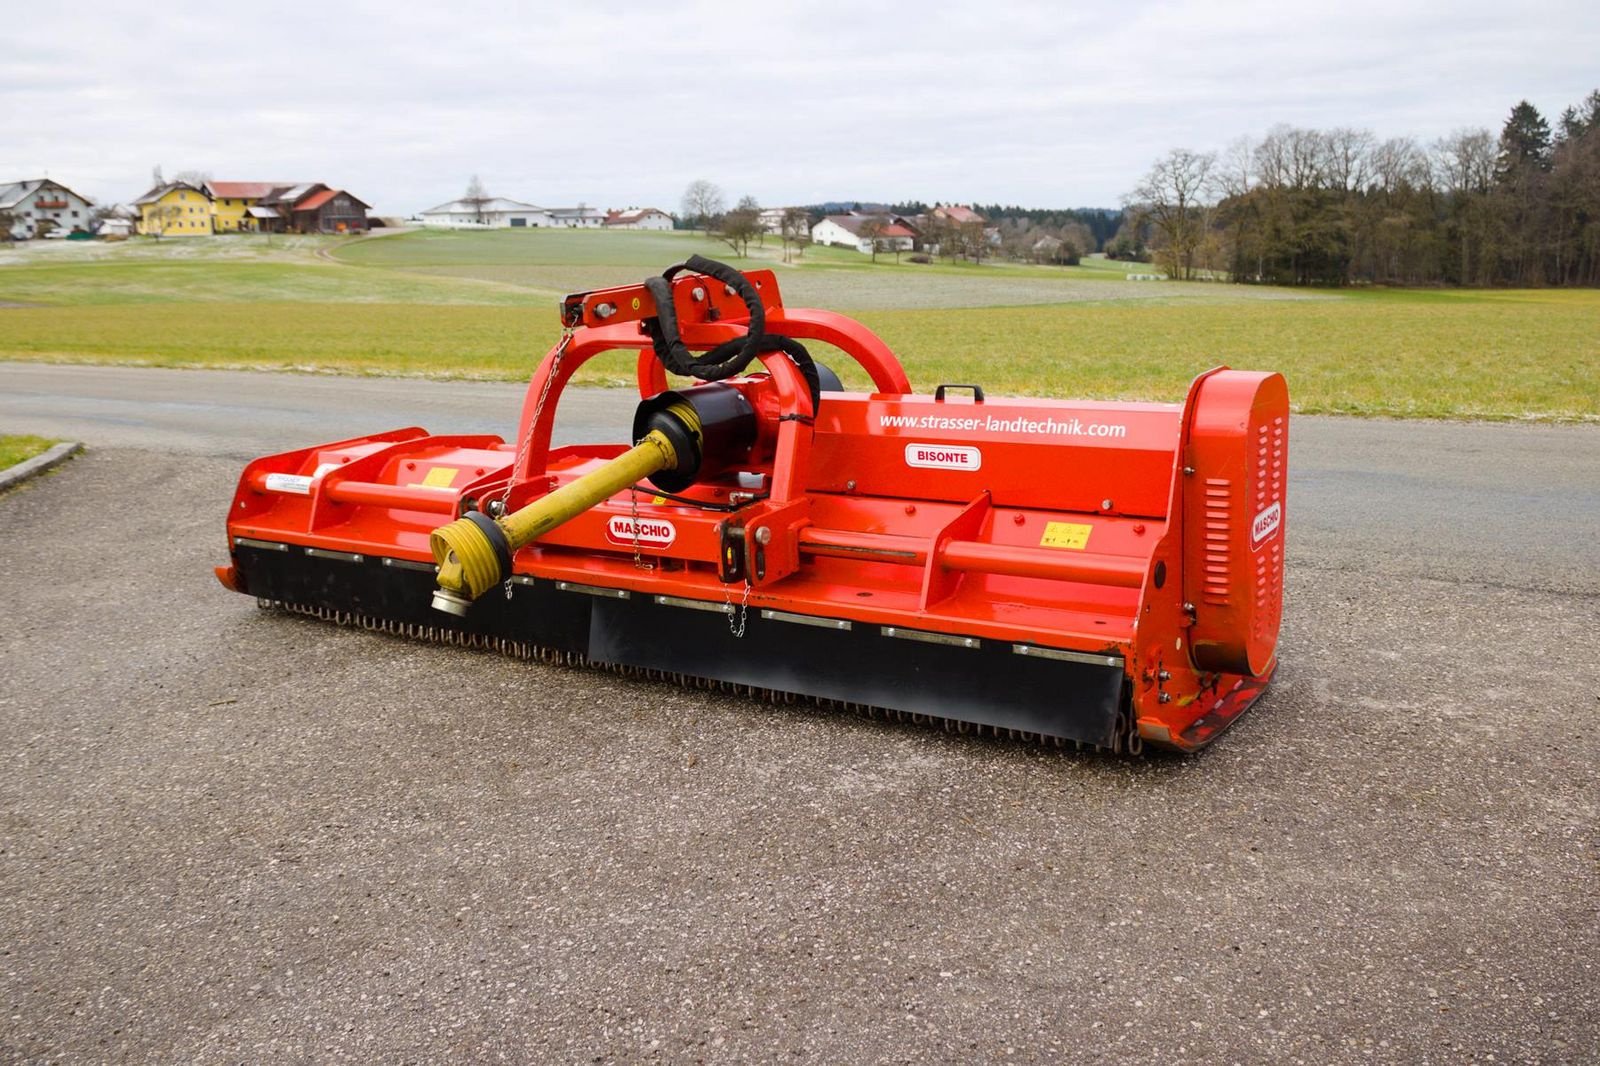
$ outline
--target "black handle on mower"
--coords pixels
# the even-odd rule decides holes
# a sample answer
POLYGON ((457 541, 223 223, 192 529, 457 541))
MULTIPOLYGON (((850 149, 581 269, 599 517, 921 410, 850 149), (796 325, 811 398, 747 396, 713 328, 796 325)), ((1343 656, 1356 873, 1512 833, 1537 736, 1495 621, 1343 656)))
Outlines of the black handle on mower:
POLYGON ((944 403, 946 389, 966 389, 971 390, 974 396, 974 403, 980 404, 986 401, 983 388, 979 385, 959 384, 942 384, 936 387, 934 398, 935 402, 944 403))

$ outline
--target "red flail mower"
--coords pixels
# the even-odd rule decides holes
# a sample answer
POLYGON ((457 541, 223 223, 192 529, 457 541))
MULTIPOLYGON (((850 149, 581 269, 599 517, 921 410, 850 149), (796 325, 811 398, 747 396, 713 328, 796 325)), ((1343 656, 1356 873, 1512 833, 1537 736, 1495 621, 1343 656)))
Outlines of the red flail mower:
POLYGON ((1183 404, 996 399, 975 385, 948 384, 916 395, 891 350, 864 326, 834 312, 783 307, 775 275, 695 258, 641 284, 572 295, 561 303, 562 337, 533 374, 515 441, 492 436, 433 436, 413 427, 261 458, 244 469, 227 521, 232 563, 216 571, 226 587, 257 597, 260 604, 407 635, 786 699, 796 696, 967 732, 988 732, 1137 753, 1146 743, 1190 752, 1210 742, 1261 695, 1274 671, 1283 592, 1289 396, 1280 374, 1214 369, 1193 380, 1183 404), (562 390, 582 363, 610 349, 637 349, 640 397, 628 443, 550 447, 562 390), (805 350, 805 341, 829 343, 860 365, 873 391, 849 392, 805 350), (668 372, 692 383, 671 389, 668 372))

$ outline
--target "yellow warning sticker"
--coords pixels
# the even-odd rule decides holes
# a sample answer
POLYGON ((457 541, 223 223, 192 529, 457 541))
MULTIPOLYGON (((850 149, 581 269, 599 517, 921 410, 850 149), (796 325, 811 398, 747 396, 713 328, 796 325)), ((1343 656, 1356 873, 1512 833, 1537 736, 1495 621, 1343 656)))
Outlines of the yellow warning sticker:
POLYGON ((1093 527, 1087 524, 1060 522, 1047 522, 1040 544, 1043 547, 1081 550, 1086 548, 1093 527))
POLYGON ((450 488, 456 476, 459 472, 458 468, 436 466, 429 470, 427 474, 420 484, 425 487, 436 488, 450 488))
POLYGON ((667 503, 668 501, 665 497, 658 495, 652 498, 650 502, 654 505, 662 505, 667 503))

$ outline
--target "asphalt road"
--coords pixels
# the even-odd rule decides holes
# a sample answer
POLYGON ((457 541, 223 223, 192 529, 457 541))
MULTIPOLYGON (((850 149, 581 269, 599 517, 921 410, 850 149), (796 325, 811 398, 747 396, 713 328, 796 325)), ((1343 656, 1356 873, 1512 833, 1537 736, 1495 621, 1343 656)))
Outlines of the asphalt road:
MULTIPOLYGON (((1600 1045, 1600 738, 1600 429, 1295 419, 1292 444, 1289 605, 1279 678, 1265 702, 1200 758, 1073 756, 427 646, 258 611, 209 575, 224 556, 222 517, 242 460, 260 453, 414 422, 438 431, 508 430, 522 389, 496 385, 0 364, 0 429, 85 439, 91 451, 0 501, 0 1060, 673 1061, 1594 1062, 1600 1045)), ((625 394, 574 393, 561 436, 611 439, 628 420, 625 394)))

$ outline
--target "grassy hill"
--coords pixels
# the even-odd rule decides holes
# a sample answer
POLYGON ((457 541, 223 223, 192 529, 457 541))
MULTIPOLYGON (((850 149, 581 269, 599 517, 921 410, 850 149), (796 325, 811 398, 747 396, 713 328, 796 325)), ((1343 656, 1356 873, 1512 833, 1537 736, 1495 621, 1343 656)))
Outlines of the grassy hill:
MULTIPOLYGON (((187 366, 240 366, 364 373, 523 379, 559 333, 554 304, 561 293, 634 281, 697 252, 742 266, 773 268, 788 302, 854 313, 898 351, 917 387, 975 379, 998 393, 1178 400, 1191 374, 1217 363, 1285 371, 1298 410, 1379 415, 1600 420, 1600 293, 1589 291, 1306 291, 1211 284, 1127 281, 1125 274, 1149 269, 1093 259, 1072 268, 997 263, 919 265, 832 248, 810 248, 796 263, 784 263, 776 238, 735 260, 726 246, 697 233, 535 231, 413 232, 365 239, 228 237, 122 243, 40 242, 0 250, 0 358, 187 366)), ((631 384, 631 355, 591 363, 579 378, 586 383, 631 384)), ((863 380, 842 366, 847 383, 863 380)))

